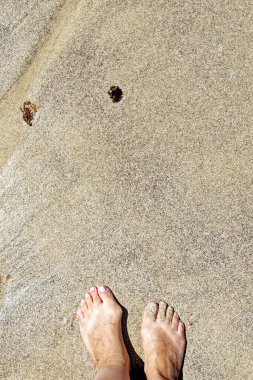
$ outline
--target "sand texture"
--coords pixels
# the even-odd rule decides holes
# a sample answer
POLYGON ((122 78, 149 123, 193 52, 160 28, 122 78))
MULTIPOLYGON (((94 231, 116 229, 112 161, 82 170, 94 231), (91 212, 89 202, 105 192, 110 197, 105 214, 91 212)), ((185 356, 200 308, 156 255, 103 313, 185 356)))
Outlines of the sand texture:
POLYGON ((0 378, 7 380, 92 380, 96 368, 83 347, 74 315, 81 298, 91 285, 105 283, 113 289, 118 299, 128 311, 127 327, 129 338, 137 354, 130 349, 133 365, 137 368, 143 355, 140 328, 144 304, 151 299, 164 299, 174 306, 186 323, 188 346, 184 369, 184 380, 253 380, 252 367, 253 348, 252 317, 253 181, 252 111, 253 97, 253 5, 251 1, 183 0, 110 0, 49 0, 3 0, 0 6, 0 30, 1 34, 0 105, 0 248, 1 252, 0 283, 0 378), (25 101, 30 101, 39 107, 32 125, 25 124, 21 110, 25 101), (107 93, 111 85, 118 85, 124 91, 121 101, 114 103, 107 93))

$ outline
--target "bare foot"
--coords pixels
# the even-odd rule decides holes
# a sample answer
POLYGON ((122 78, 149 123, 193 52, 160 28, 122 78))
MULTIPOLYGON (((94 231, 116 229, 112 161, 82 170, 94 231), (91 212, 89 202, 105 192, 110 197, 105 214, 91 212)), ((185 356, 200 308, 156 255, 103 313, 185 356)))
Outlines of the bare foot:
POLYGON ((180 373, 182 368, 186 347, 185 327, 184 324, 180 319, 178 315, 171 306, 168 306, 166 302, 162 301, 158 303, 150 302, 145 308, 142 327, 142 332, 145 360, 145 372, 148 380, 169 379, 179 379, 180 373))
POLYGON ((130 369, 130 360, 123 340, 121 328, 122 309, 115 299, 110 289, 104 286, 97 287, 92 287, 81 302, 80 307, 77 313, 77 318, 79 322, 81 335, 87 348, 97 365, 98 369, 107 368, 120 369, 127 376, 123 376, 128 378, 130 369))

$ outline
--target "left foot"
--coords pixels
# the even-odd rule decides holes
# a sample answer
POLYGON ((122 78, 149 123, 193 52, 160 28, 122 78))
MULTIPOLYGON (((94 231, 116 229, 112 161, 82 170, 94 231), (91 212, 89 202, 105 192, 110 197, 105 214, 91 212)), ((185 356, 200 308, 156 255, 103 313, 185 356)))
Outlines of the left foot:
POLYGON ((80 307, 77 313, 77 318, 79 322, 81 335, 87 348, 99 368, 110 368, 121 369, 129 374, 130 368, 130 361, 123 339, 121 327, 122 309, 115 299, 112 292, 108 287, 101 286, 99 287, 92 287, 81 302, 80 307))

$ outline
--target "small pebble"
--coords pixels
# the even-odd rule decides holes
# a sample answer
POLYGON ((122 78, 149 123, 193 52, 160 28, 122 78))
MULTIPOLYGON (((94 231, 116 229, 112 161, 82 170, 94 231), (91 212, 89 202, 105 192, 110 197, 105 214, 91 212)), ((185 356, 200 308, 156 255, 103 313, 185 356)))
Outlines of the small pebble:
POLYGON ((117 86, 113 85, 114 86, 111 86, 108 92, 109 95, 113 102, 119 102, 121 99, 123 95, 123 93, 121 89, 117 86))
POLYGON ((62 323, 63 325, 67 325, 68 321, 68 318, 66 317, 64 317, 62 323))
POLYGON ((25 101, 23 105, 23 108, 20 108, 23 114, 23 120, 30 126, 34 125, 33 124, 34 119, 39 107, 34 103, 33 103, 30 101, 25 101))
POLYGON ((8 273, 6 273, 0 276, 0 284, 6 284, 11 277, 12 276, 8 273))

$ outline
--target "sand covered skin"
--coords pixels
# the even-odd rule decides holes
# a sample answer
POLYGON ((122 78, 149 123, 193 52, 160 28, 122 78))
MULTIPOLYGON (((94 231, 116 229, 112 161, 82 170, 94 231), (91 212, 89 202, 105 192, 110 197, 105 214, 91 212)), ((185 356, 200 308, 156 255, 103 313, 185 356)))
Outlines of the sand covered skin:
MULTIPOLYGON (((129 337, 138 355, 143 358, 140 328, 144 305, 151 299, 164 299, 175 307, 186 324, 188 345, 184 369, 184 379, 242 380, 252 378, 252 298, 250 290, 250 256, 252 252, 252 61, 250 44, 252 40, 252 8, 248 2, 184 1, 61 1, 39 2, 34 0, 17 2, 9 0, 0 5, 1 45, 0 157, 1 177, 1 222, 0 313, 1 337, 0 378, 11 380, 50 379, 92 379, 95 368, 83 346, 74 316, 80 300, 91 285, 108 284, 128 311, 127 325, 129 337), (26 124, 21 109, 27 100, 39 107, 33 125, 26 124), (111 86, 119 86, 123 93, 121 100, 114 103, 108 93, 111 86)), ((132 354, 137 366, 139 360, 132 354)))

